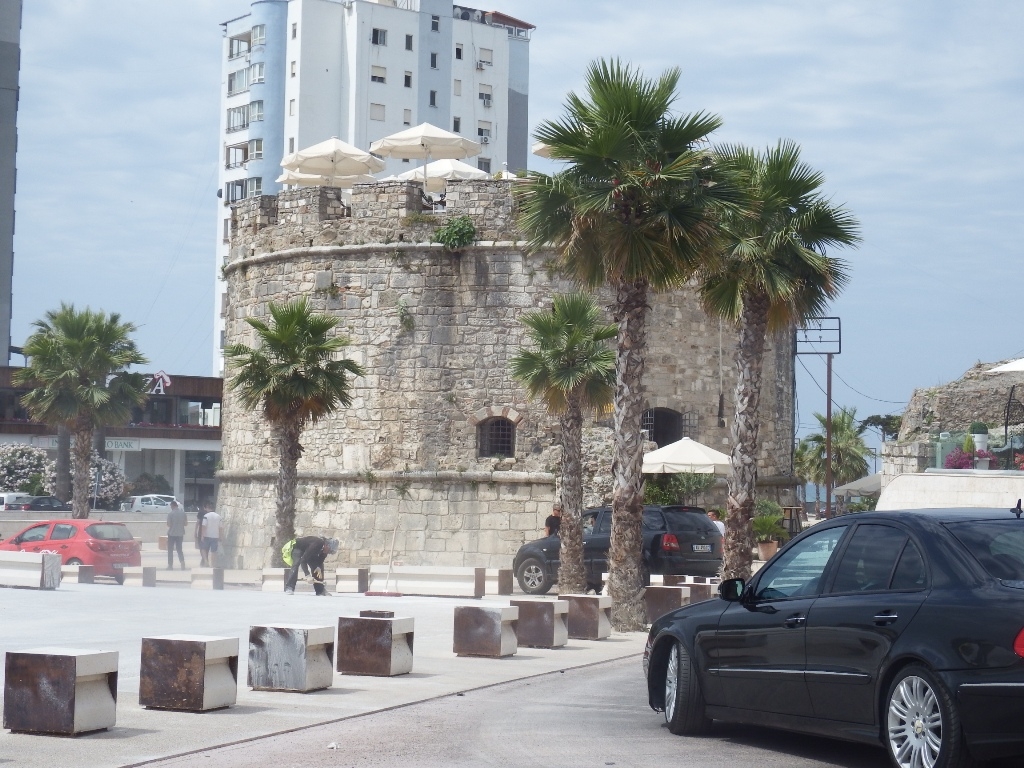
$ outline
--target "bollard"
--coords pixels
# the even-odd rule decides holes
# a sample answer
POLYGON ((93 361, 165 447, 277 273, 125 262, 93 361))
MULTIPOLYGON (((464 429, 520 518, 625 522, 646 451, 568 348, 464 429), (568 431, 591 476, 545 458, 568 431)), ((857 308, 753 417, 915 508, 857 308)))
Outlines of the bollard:
POLYGON ((157 568, 153 567, 126 567, 122 569, 123 581, 123 586, 144 587, 156 587, 157 568))
POLYGON ((210 590, 224 590, 224 568, 196 568, 191 570, 191 588, 195 589, 210 590))

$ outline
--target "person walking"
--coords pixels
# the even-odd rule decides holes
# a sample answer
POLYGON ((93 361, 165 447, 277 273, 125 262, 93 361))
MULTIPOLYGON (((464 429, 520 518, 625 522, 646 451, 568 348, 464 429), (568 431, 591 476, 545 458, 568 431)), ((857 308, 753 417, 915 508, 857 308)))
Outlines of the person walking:
POLYGON ((215 556, 219 548, 219 542, 221 530, 221 517, 213 508, 208 508, 201 522, 201 531, 202 545, 201 550, 205 549, 206 567, 212 567, 215 560, 215 556))
POLYGON ((173 570, 173 555, 176 550, 181 570, 185 570, 185 561, 183 553, 183 542, 187 521, 187 512, 173 499, 170 503, 170 510, 167 516, 167 564, 168 570, 173 570))
POLYGON ((726 528, 725 523, 721 520, 720 511, 716 509, 712 509, 707 512, 707 514, 723 537, 725 536, 726 528))
POLYGON ((206 515, 211 509, 208 501, 198 510, 194 534, 194 542, 196 547, 200 553, 200 567, 208 567, 208 553, 205 547, 202 536, 202 523, 206 515))
POLYGON ((324 583, 324 562, 327 556, 337 552, 339 544, 338 539, 315 536, 304 536, 296 539, 291 552, 293 566, 286 579, 285 594, 294 594, 300 568, 313 579, 314 591, 317 596, 328 596, 324 583))

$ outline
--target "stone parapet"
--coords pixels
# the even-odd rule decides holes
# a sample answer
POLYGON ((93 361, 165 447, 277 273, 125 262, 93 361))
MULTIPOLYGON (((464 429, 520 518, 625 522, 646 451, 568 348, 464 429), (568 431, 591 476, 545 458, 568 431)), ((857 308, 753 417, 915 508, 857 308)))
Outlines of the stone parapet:
POLYGON ((919 473, 935 466, 936 453, 934 444, 927 441, 916 441, 907 443, 889 442, 883 443, 881 452, 882 466, 881 486, 883 490, 897 475, 912 473, 919 473))

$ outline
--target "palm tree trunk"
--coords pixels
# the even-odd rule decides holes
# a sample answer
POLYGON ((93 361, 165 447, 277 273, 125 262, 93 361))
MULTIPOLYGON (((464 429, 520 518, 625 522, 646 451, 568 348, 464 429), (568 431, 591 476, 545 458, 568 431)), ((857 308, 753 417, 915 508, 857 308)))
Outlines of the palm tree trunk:
POLYGON ((71 451, 70 431, 67 426, 62 424, 57 428, 57 451, 55 469, 56 474, 54 495, 65 503, 72 499, 72 486, 71 482, 72 472, 70 455, 71 451))
POLYGON ((615 321, 618 325, 616 360, 616 388, 614 400, 615 448, 613 463, 613 503, 611 540, 609 552, 609 575, 608 592, 613 599, 612 625, 618 631, 641 631, 647 622, 642 599, 641 563, 642 551, 643 477, 642 470, 644 440, 641 427, 644 399, 642 384, 647 341, 646 319, 649 312, 647 280, 633 282, 620 282, 616 287, 615 321))
POLYGON ((302 452, 300 441, 302 426, 298 421, 292 423, 278 424, 273 427, 274 436, 278 446, 280 463, 277 490, 275 532, 272 544, 270 567, 284 567, 281 551, 283 544, 295 537, 295 495, 297 484, 297 464, 302 452))
POLYGON ((72 453, 73 477, 72 485, 73 499, 73 509, 72 516, 77 519, 84 519, 89 517, 90 509, 89 499, 90 491, 90 471, 93 431, 92 423, 80 418, 71 428, 73 440, 72 453))
POLYGON ((767 330, 768 298, 761 295, 744 296, 737 356, 737 374, 735 414, 731 430, 732 450, 728 489, 724 568, 724 577, 749 579, 751 575, 752 551, 755 545, 751 524, 754 509, 757 475, 758 433, 760 424, 759 405, 761 390, 763 361, 767 330))
POLYGON ((561 496, 562 511, 559 529, 560 544, 559 591, 564 594, 582 594, 586 587, 586 576, 584 568, 581 515, 582 511, 582 429, 583 417, 578 395, 569 395, 568 406, 560 418, 561 438, 563 450, 561 496))

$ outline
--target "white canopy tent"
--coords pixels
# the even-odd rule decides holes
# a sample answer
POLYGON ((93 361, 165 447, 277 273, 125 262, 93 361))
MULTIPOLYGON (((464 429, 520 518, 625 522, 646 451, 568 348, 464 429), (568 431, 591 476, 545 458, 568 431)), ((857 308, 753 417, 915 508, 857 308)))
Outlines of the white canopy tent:
POLYGON ((646 474, 676 473, 727 474, 732 463, 729 456, 689 438, 685 437, 680 440, 648 453, 644 455, 642 472, 646 474))
POLYGON ((375 154, 400 159, 461 159, 477 155, 481 152, 481 145, 462 136, 442 129, 429 123, 424 123, 385 137, 371 144, 370 151, 375 154))
POLYGON ((281 162, 281 167, 288 171, 304 174, 343 177, 373 174, 385 168, 384 162, 371 154, 337 138, 333 137, 327 140, 285 156, 281 162))
POLYGON ((461 180, 484 179, 491 178, 489 174, 470 165, 454 159, 444 159, 432 162, 428 164, 403 173, 396 177, 401 180, 425 181, 425 186, 428 192, 439 192, 444 190, 448 180, 461 180))

